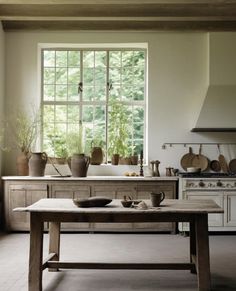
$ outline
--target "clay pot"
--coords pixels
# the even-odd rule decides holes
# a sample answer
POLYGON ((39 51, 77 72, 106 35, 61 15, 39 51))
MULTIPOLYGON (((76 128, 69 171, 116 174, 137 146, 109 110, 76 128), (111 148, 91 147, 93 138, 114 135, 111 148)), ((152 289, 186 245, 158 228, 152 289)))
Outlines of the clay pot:
POLYGON ((131 161, 131 164, 134 165, 138 165, 138 155, 134 155, 130 157, 131 161))
POLYGON ((30 158, 29 161, 29 175, 32 176, 44 176, 46 164, 47 162, 47 154, 44 152, 35 152, 37 153, 32 153, 30 158))
POLYGON ((131 158, 127 157, 120 157, 119 162, 120 165, 131 165, 131 158))
POLYGON ((91 151, 91 157, 90 164, 93 165, 100 165, 103 161, 103 152, 101 147, 93 147, 91 151))
POLYGON ((85 177, 87 176, 88 166, 89 168, 90 159, 89 157, 84 155, 85 154, 73 154, 72 158, 69 160, 68 161, 72 174, 73 177, 85 177))
POLYGON ((119 161, 119 154, 113 154, 112 156, 112 160, 111 161, 112 165, 118 165, 119 161))
POLYGON ((17 175, 20 176, 28 176, 29 174, 29 155, 27 153, 21 152, 17 157, 16 163, 17 169, 17 175))

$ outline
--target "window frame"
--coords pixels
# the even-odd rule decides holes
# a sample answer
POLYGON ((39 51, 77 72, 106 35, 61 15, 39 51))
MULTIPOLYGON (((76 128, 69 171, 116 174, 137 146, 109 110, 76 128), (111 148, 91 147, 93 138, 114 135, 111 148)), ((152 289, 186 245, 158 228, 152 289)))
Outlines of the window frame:
MULTIPOLYGON (((80 70, 81 74, 80 78, 80 82, 83 82, 83 55, 82 57, 84 51, 106 51, 107 55, 106 74, 107 81, 108 83, 109 69, 109 52, 112 51, 139 51, 139 50, 144 52, 144 101, 131 100, 133 101, 121 101, 122 104, 135 106, 136 105, 142 105, 144 110, 143 131, 143 152, 144 164, 147 163, 147 149, 148 139, 147 114, 148 94, 147 87, 148 75, 147 71, 148 59, 148 51, 147 46, 142 45, 132 46, 127 46, 127 43, 124 47, 114 46, 110 47, 106 46, 104 47, 100 47, 95 45, 83 46, 77 46, 73 47, 69 46, 65 46, 59 47, 55 45, 45 46, 40 46, 40 70, 41 74, 40 87, 41 94, 40 92, 41 100, 40 106, 41 112, 41 135, 40 142, 41 148, 43 148, 44 134, 44 105, 75 105, 79 106, 80 116, 83 116, 83 106, 86 105, 96 106, 97 105, 104 105, 106 112, 105 122, 106 130, 106 148, 105 163, 108 163, 107 145, 108 137, 108 116, 109 89, 106 85, 106 96, 105 101, 87 101, 83 100, 82 92, 80 96, 79 101, 68 101, 68 99, 65 101, 57 101, 56 100, 50 101, 44 101, 44 84, 43 80, 44 72, 43 73, 44 65, 44 59, 43 55, 45 50, 48 51, 80 51, 80 70)), ((54 127, 55 125, 55 119, 56 110, 54 110, 54 127)), ((68 127, 68 115, 67 117, 66 123, 68 127)), ((54 68, 56 69, 56 64, 54 64, 54 68)), ((67 88, 67 95, 68 93, 68 86, 67 88)), ((67 69, 69 67, 67 63, 67 69)), ((54 82, 54 86, 57 84, 54 82)))

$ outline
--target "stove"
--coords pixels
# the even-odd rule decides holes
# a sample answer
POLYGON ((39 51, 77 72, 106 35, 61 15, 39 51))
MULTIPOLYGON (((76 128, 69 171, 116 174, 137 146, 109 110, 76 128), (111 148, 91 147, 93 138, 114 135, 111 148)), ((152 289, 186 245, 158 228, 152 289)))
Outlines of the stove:
POLYGON ((236 191, 236 175, 232 173, 200 173, 188 173, 184 172, 186 173, 180 173, 179 175, 181 178, 181 191, 186 190, 224 190, 228 189, 230 190, 235 189, 236 191))

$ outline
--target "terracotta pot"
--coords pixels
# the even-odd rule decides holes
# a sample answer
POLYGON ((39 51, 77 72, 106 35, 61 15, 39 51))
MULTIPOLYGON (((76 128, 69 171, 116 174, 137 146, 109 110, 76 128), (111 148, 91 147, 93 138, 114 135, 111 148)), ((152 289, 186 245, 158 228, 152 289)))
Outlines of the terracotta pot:
POLYGON ((112 156, 112 160, 111 161, 112 165, 118 165, 119 161, 119 154, 113 154, 112 156))
POLYGON ((138 165, 138 155, 134 155, 130 157, 131 161, 131 164, 134 165, 138 165))
POLYGON ((103 161, 103 152, 101 147, 93 147, 91 151, 91 157, 90 164, 93 165, 100 165, 103 161))
POLYGON ((87 176, 88 166, 89 168, 90 159, 89 157, 84 155, 85 154, 74 154, 71 159, 68 160, 69 165, 71 169, 72 175, 74 177, 85 177, 87 176))
POLYGON ((29 175, 32 176, 44 176, 46 164, 47 162, 47 154, 44 152, 35 152, 37 153, 32 153, 30 158, 29 161, 29 175))
POLYGON ((131 158, 127 157, 120 157, 119 160, 119 164, 122 165, 131 165, 131 158))
POLYGON ((17 169, 17 175, 20 176, 28 176, 29 174, 29 155, 27 153, 21 152, 17 157, 16 163, 17 169))

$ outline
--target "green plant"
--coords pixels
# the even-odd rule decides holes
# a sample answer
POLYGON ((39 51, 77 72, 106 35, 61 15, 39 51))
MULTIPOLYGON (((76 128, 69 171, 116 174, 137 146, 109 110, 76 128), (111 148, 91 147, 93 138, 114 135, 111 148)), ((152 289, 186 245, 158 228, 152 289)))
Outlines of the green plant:
POLYGON ((109 142, 108 153, 110 157, 114 154, 118 154, 123 157, 127 157, 129 153, 129 147, 130 125, 130 118, 126 108, 122 103, 115 101, 114 101, 110 103, 109 120, 109 126, 108 130, 109 142))
POLYGON ((79 130, 77 131, 70 131, 67 135, 66 146, 67 144, 67 149, 69 156, 70 156, 74 154, 79 154, 84 153, 85 149, 85 131, 83 126, 81 122, 80 121, 79 130))
POLYGON ((67 146, 66 136, 65 136, 58 134, 53 135, 49 134, 48 137, 50 142, 49 143, 50 147, 53 149, 54 155, 55 157, 60 158, 66 158, 68 157, 68 153, 67 146))
POLYGON ((40 120, 39 115, 40 114, 34 113, 30 114, 32 115, 27 115, 23 112, 22 111, 18 111, 15 116, 15 117, 11 122, 11 132, 14 139, 14 142, 17 147, 20 148, 21 152, 28 154, 31 150, 32 152, 32 148, 35 144, 37 136, 37 132, 40 120))

